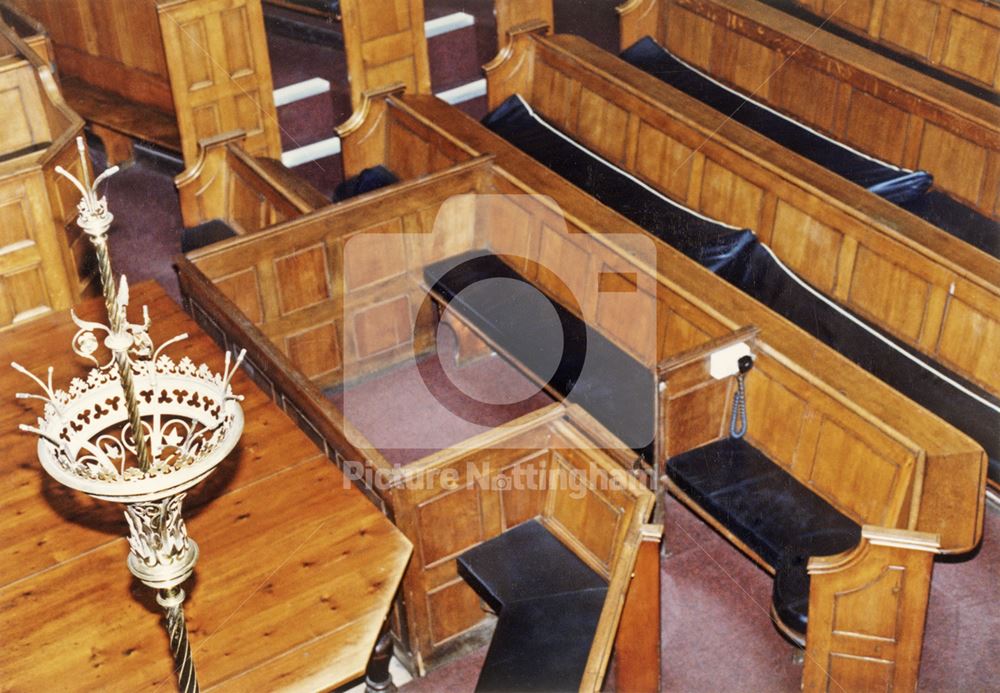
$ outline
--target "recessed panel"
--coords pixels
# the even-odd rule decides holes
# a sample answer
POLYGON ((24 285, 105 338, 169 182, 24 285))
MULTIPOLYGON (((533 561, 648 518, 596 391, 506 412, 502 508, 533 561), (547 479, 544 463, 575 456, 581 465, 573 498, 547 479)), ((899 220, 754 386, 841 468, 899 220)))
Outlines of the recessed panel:
POLYGON ((323 301, 330 297, 330 292, 325 247, 321 245, 316 245, 309 248, 275 259, 274 264, 279 290, 279 298, 283 315, 323 301))

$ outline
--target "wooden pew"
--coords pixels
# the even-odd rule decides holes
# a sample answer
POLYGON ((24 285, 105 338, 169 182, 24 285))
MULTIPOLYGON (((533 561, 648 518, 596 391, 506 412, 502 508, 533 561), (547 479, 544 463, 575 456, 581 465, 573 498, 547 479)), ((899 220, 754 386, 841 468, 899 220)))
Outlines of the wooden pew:
POLYGON ((329 198, 274 159, 250 154, 244 147, 246 134, 240 130, 201 140, 197 160, 174 179, 178 190, 184 226, 190 228, 213 219, 223 220, 239 234, 252 233, 330 204, 329 198))
POLYGON ((548 36, 541 24, 533 30, 513 31, 510 43, 487 68, 489 108, 495 108, 513 94, 521 94, 538 114, 621 168, 698 212, 732 225, 751 228, 794 271, 831 298, 994 394, 1000 393, 1000 373, 993 365, 989 345, 1000 342, 1000 262, 885 200, 850 183, 748 129, 573 35, 548 36))
MULTIPOLYGON (((199 154, 193 164, 174 179, 178 189, 184 225, 189 228, 216 218, 223 220, 238 233, 251 233, 331 204, 328 198, 279 162, 264 156, 250 154, 245 147, 246 135, 241 131, 232 131, 199 142, 199 154)), ((439 172, 452 165, 457 159, 431 147, 398 125, 389 129, 390 141, 382 141, 377 137, 368 142, 364 114, 357 113, 336 129, 339 136, 352 141, 352 145, 342 158, 344 181, 365 169, 381 164, 405 182, 439 172)))
POLYGON ((932 172, 937 187, 992 219, 1000 219, 1000 108, 825 32, 762 3, 727 0, 631 0, 620 7, 622 47, 648 35, 682 59, 804 123, 843 142, 899 166, 932 172))
MULTIPOLYGON (((949 535, 947 551, 956 549, 954 541, 978 541, 982 496, 982 455, 969 441, 822 348, 669 249, 658 248, 657 267, 630 265, 625 248, 608 246, 598 229, 621 228, 641 238, 644 232, 529 163, 518 167, 518 178, 479 160, 411 184, 418 198, 390 190, 313 213, 258 234, 226 242, 178 260, 182 289, 196 318, 229 349, 247 346, 251 373, 340 465, 357 460, 371 475, 387 468, 377 451, 353 444, 352 425, 318 390, 344 377, 334 356, 356 345, 322 347, 340 333, 333 305, 303 310, 299 303, 317 295, 296 271, 309 264, 294 256, 323 253, 324 258, 344 257, 339 237, 362 231, 429 228, 439 204, 429 204, 432 188, 438 188, 437 199, 466 191, 548 193, 560 200, 570 226, 568 239, 580 234, 600 240, 606 251, 594 260, 625 272, 655 275, 659 319, 643 327, 664 337, 657 343, 661 354, 674 355, 734 332, 734 314, 764 326, 748 394, 754 440, 777 461, 813 483, 820 494, 853 516, 893 527, 938 527, 949 535), (789 352, 830 377, 821 380, 790 358, 789 352), (861 477, 871 484, 862 489, 854 482, 861 477), (766 412, 781 411, 783 416, 769 419, 766 412), (950 459, 941 459, 942 442, 950 459), (299 294, 299 302, 280 305, 299 294), (956 492, 966 500, 952 504, 956 492), (261 309, 260 296, 272 306, 261 309), (924 453, 924 442, 937 448, 924 453)), ((554 243, 557 237, 547 232, 548 214, 528 215, 515 205, 483 231, 474 231, 460 205, 443 215, 447 241, 411 246, 417 264, 483 244, 474 233, 488 233, 486 247, 507 252, 533 242, 554 243)), ((384 106, 370 111, 387 130, 393 122, 408 123, 407 131, 425 130, 428 145, 452 152, 473 149, 441 125, 453 110, 432 98, 383 95, 384 106)), ((342 302, 343 314, 385 325, 384 309, 410 290, 404 274, 382 262, 365 275, 364 296, 350 290, 324 303, 342 302)), ((380 351, 360 354, 358 373, 370 373, 398 360, 400 352, 423 352, 420 323, 416 332, 395 345, 382 343, 380 351)), ((689 443, 704 435, 719 435, 725 410, 700 408, 697 394, 686 411, 707 411, 686 426, 689 443)), ((612 338, 624 319, 609 305, 584 297, 579 304, 596 307, 591 317, 612 338)), ((408 639, 430 638, 432 655, 448 651, 449 637, 417 630, 408 639)), ((731 382, 697 390, 709 402, 726 403, 731 382)), ((373 488, 372 498, 398 519, 400 510, 373 488)), ((572 247, 553 248, 551 262, 572 261, 572 247)), ((666 380, 663 392, 684 393, 682 380, 666 380)), ((447 612, 474 615, 473 609, 458 612, 449 600, 447 612)), ((642 325, 627 315, 632 332, 642 325)), ((324 260, 324 273, 338 271, 324 260)), ((455 623, 458 616, 430 623, 455 623)))
POLYGON ((795 4, 871 40, 917 59, 924 63, 996 92, 1000 89, 1000 6, 979 0, 927 0, 917 3, 900 0, 868 0, 839 6, 831 0, 790 0, 795 4))
MULTIPOLYGON (((814 489, 826 483, 818 481, 829 474, 829 478, 837 477, 842 483, 853 476, 852 472, 842 469, 835 471, 828 465, 835 465, 845 459, 856 459, 871 452, 871 439, 866 436, 854 438, 856 421, 845 426, 853 432, 843 437, 835 434, 836 444, 828 435, 833 429, 828 429, 819 436, 827 439, 817 450, 815 455, 808 453, 803 459, 800 444, 794 440, 795 436, 803 436, 798 439, 815 441, 813 434, 817 409, 804 415, 810 424, 788 427, 788 416, 794 417, 804 411, 799 408, 805 400, 799 399, 803 394, 802 387, 811 387, 800 381, 786 379, 779 374, 783 368, 792 367, 797 377, 806 377, 816 391, 838 392, 846 397, 838 402, 858 411, 858 405, 877 408, 882 421, 880 428, 887 423, 886 418, 894 418, 892 410, 875 404, 883 395, 872 396, 871 383, 856 390, 852 387, 833 383, 853 369, 849 366, 825 367, 822 362, 830 354, 835 362, 840 358, 822 347, 803 340, 800 333, 766 311, 751 307, 757 305, 743 296, 734 296, 734 290, 727 286, 717 286, 696 288, 687 282, 706 273, 699 268, 687 268, 688 263, 679 254, 664 246, 658 246, 657 279, 664 284, 657 293, 659 325, 677 325, 676 315, 658 301, 671 302, 664 286, 670 286, 669 291, 681 291, 686 299, 692 300, 711 313, 722 316, 733 310, 760 328, 761 340, 758 345, 758 366, 751 373, 751 382, 756 381, 755 394, 748 394, 748 398, 757 398, 759 408, 750 420, 767 421, 767 412, 783 412, 780 423, 772 419, 772 425, 766 424, 748 434, 754 445, 767 452, 770 458, 814 489), (824 453, 834 451, 835 461, 823 458, 824 453), (767 356, 775 351, 782 354, 774 362, 767 356), (792 392, 797 393, 790 400, 784 397, 792 392), (854 449, 848 451, 844 444, 854 449), (774 370, 776 363, 782 364, 774 370)), ((502 186, 500 190, 541 192, 554 198, 560 205, 573 230, 587 228, 589 233, 601 235, 599 229, 614 229, 616 233, 628 228, 637 229, 619 216, 608 210, 551 174, 525 155, 513 149, 463 115, 456 113, 436 100, 420 97, 401 97, 389 95, 389 107, 412 111, 414 115, 420 115, 424 121, 438 126, 439 130, 447 134, 450 141, 463 144, 468 151, 493 151, 504 170, 500 178, 512 187, 502 186)), ((939 466, 949 455, 940 457, 928 447, 925 459, 912 465, 898 466, 898 462, 890 463, 886 470, 893 469, 892 481, 883 476, 880 492, 860 481, 855 485, 849 481, 839 492, 844 494, 834 501, 828 494, 821 494, 838 508, 853 517, 862 517, 864 512, 857 503, 865 504, 862 498, 871 498, 872 493, 884 498, 897 494, 908 509, 902 514, 910 514, 908 528, 936 532, 944 526, 933 522, 913 521, 913 501, 911 481, 919 485, 916 479, 923 478, 923 494, 928 492, 928 481, 933 485, 949 480, 949 473, 939 466), (930 481, 929 471, 937 466, 941 473, 935 481, 930 481), (908 473, 902 470, 912 468, 915 476, 907 482, 908 473)), ((976 453, 977 460, 968 470, 972 473, 966 478, 967 492, 966 500, 961 503, 965 508, 964 515, 974 524, 982 521, 982 492, 986 458, 980 453, 976 453)), ((702 417, 700 424, 693 427, 682 419, 673 423, 681 429, 689 428, 691 440, 711 440, 711 436, 718 436, 721 427, 728 418, 728 412, 717 406, 709 417, 702 417)), ((918 599, 914 602, 909 594, 900 596, 892 608, 898 608, 901 615, 905 613, 907 619, 917 618, 914 613, 922 613, 926 606, 918 599)), ((888 425, 907 429, 906 439, 914 441, 921 439, 920 445, 934 446, 934 438, 925 438, 917 428, 909 428, 912 422, 903 417, 888 425)), ((950 492, 940 488, 922 497, 920 514, 930 505, 948 505, 946 498, 950 492)), ((704 405, 696 400, 672 408, 674 412, 706 412, 704 405)), ((675 355, 686 348, 674 342, 674 350, 662 349, 657 354, 659 359, 671 353, 675 355)), ((929 571, 915 571, 913 576, 916 583, 930 579, 929 571)), ((869 620, 867 626, 861 627, 862 619, 856 623, 863 633, 866 627, 873 633, 879 627, 869 620)), ((711 388, 703 388, 703 393, 711 395, 716 402, 720 401, 719 393, 711 388)), ((880 515, 875 521, 890 526, 901 526, 880 515)), ((701 338, 692 340, 689 345, 711 339, 712 333, 704 333, 701 338)), ((938 420, 917 408, 913 408, 928 422, 938 420)), ((889 390, 884 396, 902 403, 905 401, 889 390)), ((601 324, 609 334, 615 334, 615 324, 601 324)), ((946 545, 951 542, 942 535, 940 544, 945 552, 950 552, 946 545)), ((807 407, 820 405, 814 396, 805 396, 810 403, 807 407)), ((914 647, 919 650, 919 642, 907 642, 907 653, 914 647)), ((671 438, 666 434, 658 444, 662 447, 671 438)), ((664 392, 671 392, 670 379, 665 381, 664 392)), ((661 406, 661 413, 672 409, 665 401, 661 406)), ((523 227, 523 220, 519 219, 510 226, 523 227)), ((879 514, 889 507, 878 502, 879 514)), ((667 326, 665 338, 671 339, 671 327, 667 326)), ((829 419, 818 425, 820 429, 826 429, 829 419)), ((880 618, 879 614, 869 613, 869 618, 880 618)), ((675 301, 670 307, 676 310, 680 307, 675 301)), ((833 410, 823 408, 824 414, 830 414, 833 410)), ((671 417, 667 415, 665 421, 671 424, 671 417)), ((511 247, 508 240, 502 247, 511 247)), ((837 425, 846 425, 842 420, 837 425)), ((888 450, 881 448, 884 455, 888 450)), ((866 469, 873 469, 865 463, 866 469)), ((522 247, 523 243, 512 247, 522 247)), ((907 401, 906 406, 914 406, 907 401)), ((865 584, 863 580, 856 585, 865 584)), ((834 407, 838 405, 827 402, 834 407)))
POLYGON ((157 0, 153 2, 111 2, 107 0, 7 0, 49 29, 67 101, 92 125, 93 132, 104 141, 111 163, 131 159, 132 140, 144 140, 181 154, 188 167, 197 159, 199 140, 237 129, 247 132, 247 149, 252 153, 277 158, 281 152, 260 0, 157 0))
POLYGON ((370 378, 434 348, 434 316, 414 311, 425 291, 418 282, 425 263, 477 244, 468 204, 445 201, 461 192, 486 192, 491 174, 489 159, 477 159, 440 173, 307 214, 273 228, 211 246, 177 261, 187 307, 225 348, 247 345, 249 372, 338 464, 345 468, 375 502, 423 547, 409 569, 396 631, 419 670, 454 649, 458 636, 483 634, 483 615, 478 598, 456 575, 453 556, 521 521, 537 515, 567 527, 565 537, 580 536, 575 545, 588 551, 618 592, 602 623, 603 645, 595 644, 588 690, 597 688, 607 663, 628 581, 640 542, 640 524, 645 521, 654 498, 625 472, 635 454, 610 441, 584 416, 559 407, 538 411, 456 448, 431 454, 402 467, 394 466, 322 392, 358 379, 370 378), (573 464, 586 464, 619 480, 615 504, 625 512, 595 534, 579 535, 582 506, 533 493, 507 503, 507 514, 481 530, 470 524, 467 532, 435 534, 434 518, 445 512, 487 517, 500 506, 486 494, 454 492, 465 484, 446 468, 467 475, 467 462, 477 465, 474 476, 498 493, 504 485, 489 480, 520 462, 525 453, 544 441, 555 435, 583 435, 609 451, 580 458, 572 451, 559 454, 573 464), (370 256, 339 266, 350 241, 367 236, 378 241, 370 256), (394 240, 402 230, 428 235, 427 243, 401 246, 394 240), (450 227, 431 241, 435 220, 450 227), (511 436, 535 437, 531 444, 511 443, 511 436), (413 330, 391 326, 416 319, 413 330), (448 488, 437 485, 436 479, 450 480, 448 488), (582 421, 569 429, 563 420, 582 421))
POLYGON ((20 37, 43 61, 47 62, 55 74, 54 59, 54 53, 48 33, 42 25, 5 1, 0 3, 0 22, 4 23, 20 37))
MULTIPOLYGON (((83 132, 83 121, 64 101, 48 64, 7 23, 0 23, 0 86, 4 124, 0 132, 0 329, 49 312, 71 306, 90 290, 94 277, 90 243, 75 223, 78 191, 55 170, 59 165, 82 179, 81 162, 76 140, 83 132)), ((44 40, 37 40, 39 34, 29 33, 30 42, 44 47, 44 40)))

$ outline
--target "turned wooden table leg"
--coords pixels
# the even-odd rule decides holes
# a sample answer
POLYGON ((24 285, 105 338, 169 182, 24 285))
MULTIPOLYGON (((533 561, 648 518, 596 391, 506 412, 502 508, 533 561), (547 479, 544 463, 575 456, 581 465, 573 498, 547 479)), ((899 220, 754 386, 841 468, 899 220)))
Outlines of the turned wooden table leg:
POLYGON ((365 693, 391 693, 397 690, 392 680, 390 672, 390 663, 393 652, 393 642, 387 619, 383 627, 366 669, 365 684, 365 693))

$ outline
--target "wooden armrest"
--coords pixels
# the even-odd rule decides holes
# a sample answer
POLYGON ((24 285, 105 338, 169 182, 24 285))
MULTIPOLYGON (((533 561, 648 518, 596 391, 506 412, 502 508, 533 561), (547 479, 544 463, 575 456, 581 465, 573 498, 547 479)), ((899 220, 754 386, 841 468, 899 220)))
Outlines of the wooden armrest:
POLYGON ((659 41, 661 37, 659 35, 661 23, 660 0, 627 0, 614 8, 619 16, 620 40, 619 48, 623 50, 629 47, 645 36, 650 36, 659 41))
POLYGON ((832 680, 840 690, 864 690, 878 687, 898 691, 914 691, 916 687, 934 556, 939 552, 940 540, 938 535, 866 525, 863 529, 861 542, 852 550, 832 556, 810 558, 808 566, 810 576, 809 617, 803 685, 803 691, 827 691, 832 680))
POLYGON ((274 159, 265 157, 255 157, 254 161, 259 170, 267 176, 274 187, 282 192, 303 214, 331 204, 331 200, 307 181, 291 171, 280 162, 274 159))

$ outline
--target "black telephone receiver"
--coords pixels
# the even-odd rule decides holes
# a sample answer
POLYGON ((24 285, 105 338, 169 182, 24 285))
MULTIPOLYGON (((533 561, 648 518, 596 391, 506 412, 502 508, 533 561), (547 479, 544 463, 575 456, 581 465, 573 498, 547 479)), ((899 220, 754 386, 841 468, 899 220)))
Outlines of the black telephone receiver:
POLYGON ((738 359, 737 388, 734 394, 730 427, 730 435, 734 438, 742 438, 747 430, 746 400, 745 385, 745 375, 753 368, 753 357, 746 355, 738 359))

